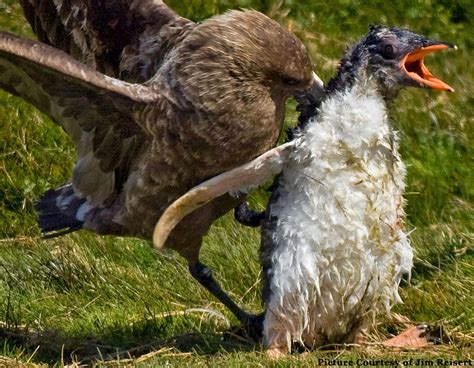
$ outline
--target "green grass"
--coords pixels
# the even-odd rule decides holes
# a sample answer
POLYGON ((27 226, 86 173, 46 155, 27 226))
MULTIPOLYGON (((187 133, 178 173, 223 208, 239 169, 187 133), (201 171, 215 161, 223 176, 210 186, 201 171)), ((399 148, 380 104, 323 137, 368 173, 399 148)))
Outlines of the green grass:
MULTIPOLYGON (((48 241, 39 241, 33 205, 43 191, 66 182, 74 160, 73 148, 67 137, 45 117, 17 98, 0 91, 0 366, 12 364, 60 364, 74 361, 95 362, 105 365, 130 364, 183 366, 316 366, 320 358, 332 358, 331 352, 314 352, 305 357, 296 354, 279 363, 269 363, 259 347, 225 333, 237 321, 189 276, 184 262, 172 252, 155 253, 144 241, 97 236, 83 232, 48 241)), ((405 304, 397 306, 393 311, 414 320, 443 326, 448 343, 417 353, 371 352, 355 350, 339 351, 338 359, 397 359, 474 358, 472 340, 474 336, 473 156, 474 76, 472 65, 474 4, 470 0, 376 1, 348 1, 320 2, 244 0, 240 1, 175 0, 167 2, 184 16, 199 20, 232 7, 250 7, 267 13, 301 37, 311 52, 317 72, 326 80, 331 76, 346 45, 363 35, 371 22, 404 26, 432 37, 457 43, 459 50, 430 57, 428 63, 433 72, 455 87, 456 94, 416 89, 403 92, 394 107, 393 117, 401 133, 402 155, 408 166, 407 220, 417 257, 411 283, 403 285, 402 294, 405 304)), ((216 222, 205 241, 202 255, 226 290, 246 309, 260 310, 258 231, 241 227, 228 216, 216 222)), ((12 0, 0 0, 0 29, 32 37, 18 5, 12 0)), ((378 327, 380 334, 397 331, 401 326, 385 318, 378 327)), ((257 193, 252 200, 255 205, 263 205, 263 193, 257 193)), ((288 124, 294 123, 296 116, 291 103, 288 124)))

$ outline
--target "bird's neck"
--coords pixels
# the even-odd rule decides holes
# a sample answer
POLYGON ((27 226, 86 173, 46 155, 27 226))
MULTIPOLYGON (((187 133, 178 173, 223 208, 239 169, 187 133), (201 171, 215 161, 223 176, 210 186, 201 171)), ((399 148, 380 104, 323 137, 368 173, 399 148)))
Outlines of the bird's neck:
POLYGON ((326 94, 328 99, 335 94, 351 89, 357 84, 363 84, 370 85, 372 88, 377 90, 379 94, 385 101, 388 106, 390 106, 398 95, 400 89, 393 86, 386 87, 383 82, 373 75, 366 65, 342 62, 336 74, 328 83, 326 87, 326 94))
POLYGON ((310 155, 328 144, 325 140, 330 140, 335 146, 347 144, 349 146, 353 144, 364 146, 375 144, 380 141, 391 141, 394 133, 388 115, 388 103, 381 93, 377 82, 371 78, 361 80, 355 79, 351 86, 345 88, 340 91, 335 90, 328 94, 326 98, 322 103, 317 113, 298 134, 302 148, 310 155))
POLYGON ((355 69, 347 66, 343 61, 341 63, 336 74, 327 84, 325 89, 326 91, 326 99, 330 98, 334 95, 348 89, 352 88, 357 79, 357 74, 355 69))
POLYGON ((316 103, 304 105, 299 105, 298 108, 301 113, 297 127, 289 132, 291 139, 306 127, 309 122, 321 114, 321 106, 324 102, 332 99, 339 95, 351 93, 351 91, 359 91, 360 93, 377 95, 383 100, 385 108, 390 109, 400 90, 392 85, 389 89, 370 71, 366 65, 362 65, 362 61, 343 59, 336 74, 327 84, 325 88, 325 94, 322 101, 316 103))

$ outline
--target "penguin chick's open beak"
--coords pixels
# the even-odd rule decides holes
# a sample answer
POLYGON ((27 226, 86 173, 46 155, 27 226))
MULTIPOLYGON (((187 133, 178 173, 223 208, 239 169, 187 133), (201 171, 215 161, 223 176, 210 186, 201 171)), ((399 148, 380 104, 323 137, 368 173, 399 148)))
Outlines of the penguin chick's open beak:
POLYGON ((424 59, 425 55, 444 49, 449 48, 457 49, 458 48, 454 45, 443 43, 436 44, 421 48, 415 50, 406 54, 403 58, 400 63, 401 68, 409 77, 425 87, 429 88, 454 92, 453 88, 441 80, 433 76, 433 75, 424 64, 424 59))

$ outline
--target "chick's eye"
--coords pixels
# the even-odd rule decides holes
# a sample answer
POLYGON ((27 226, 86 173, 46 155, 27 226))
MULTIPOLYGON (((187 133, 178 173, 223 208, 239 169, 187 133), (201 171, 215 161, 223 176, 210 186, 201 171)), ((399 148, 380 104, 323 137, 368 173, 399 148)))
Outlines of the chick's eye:
POLYGON ((386 59, 393 59, 395 56, 395 51, 393 45, 389 44, 387 44, 383 46, 382 51, 382 56, 386 59))
POLYGON ((284 77, 283 76, 282 81, 285 85, 291 86, 295 86, 299 84, 300 82, 297 80, 293 78, 289 77, 284 77))

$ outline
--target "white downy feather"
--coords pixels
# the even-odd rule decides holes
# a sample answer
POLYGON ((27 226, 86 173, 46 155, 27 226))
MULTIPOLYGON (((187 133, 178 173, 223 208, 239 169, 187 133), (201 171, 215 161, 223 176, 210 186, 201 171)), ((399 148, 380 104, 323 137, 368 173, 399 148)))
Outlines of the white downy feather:
POLYGON ((272 257, 270 284, 271 295, 268 303, 264 327, 264 340, 267 347, 284 342, 290 348, 292 342, 298 341, 310 346, 333 342, 345 342, 349 334, 373 314, 389 310, 394 303, 401 302, 398 287, 403 274, 409 273, 412 266, 412 249, 403 228, 403 200, 405 169, 398 152, 398 138, 389 121, 383 99, 369 82, 357 82, 351 89, 334 95, 322 104, 318 117, 310 122, 297 138, 296 147, 281 178, 279 199, 272 205, 270 215, 278 218, 274 239, 275 248, 272 257))

